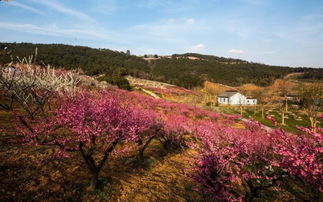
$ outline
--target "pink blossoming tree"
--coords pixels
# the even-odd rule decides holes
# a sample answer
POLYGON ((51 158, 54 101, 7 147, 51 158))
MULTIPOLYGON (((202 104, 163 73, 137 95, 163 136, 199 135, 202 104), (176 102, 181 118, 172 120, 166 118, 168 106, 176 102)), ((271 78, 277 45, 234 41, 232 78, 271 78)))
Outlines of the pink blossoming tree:
POLYGON ((138 141, 139 134, 150 128, 151 125, 145 114, 126 105, 122 105, 113 94, 102 92, 98 95, 84 92, 72 96, 68 95, 60 96, 57 102, 58 106, 55 110, 51 112, 49 121, 45 121, 41 119, 35 120, 24 119, 28 127, 21 125, 18 128, 18 134, 24 137, 24 141, 33 144, 54 146, 57 150, 56 157, 60 157, 69 158, 69 152, 79 152, 87 166, 91 174, 91 190, 94 190, 97 186, 99 174, 111 154, 119 143, 123 141, 138 141))

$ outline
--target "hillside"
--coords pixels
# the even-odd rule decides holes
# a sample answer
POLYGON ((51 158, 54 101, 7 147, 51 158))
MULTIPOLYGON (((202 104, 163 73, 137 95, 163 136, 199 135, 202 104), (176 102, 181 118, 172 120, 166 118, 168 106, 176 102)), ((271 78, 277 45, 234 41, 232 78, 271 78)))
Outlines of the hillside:
POLYGON ((36 64, 42 65, 43 64, 49 64, 55 67, 62 67, 66 69, 76 69, 80 68, 89 75, 95 75, 107 72, 111 72, 117 68, 125 68, 129 73, 133 74, 149 72, 147 62, 135 56, 131 56, 124 53, 114 51, 106 49, 97 49, 81 46, 74 46, 59 44, 42 44, 20 43, 0 43, 0 49, 2 49, 0 56, 0 64, 11 62, 11 55, 15 61, 17 57, 21 58, 36 54, 35 53, 36 47, 38 50, 37 58, 35 60, 36 64), (7 47, 6 51, 2 50, 7 47))
POLYGON ((240 59, 228 58, 221 57, 210 55, 205 55, 194 53, 186 53, 184 54, 174 54, 171 56, 177 58, 181 58, 196 59, 205 60, 215 62, 226 64, 245 64, 249 62, 240 59))
POLYGON ((273 83, 274 79, 281 78, 290 73, 297 72, 304 72, 303 77, 308 80, 313 79, 323 79, 323 69, 303 68, 295 68, 276 66, 272 66, 256 63, 251 63, 243 60, 191 53, 183 54, 175 54, 170 57, 162 57, 148 62, 142 58, 121 52, 113 51, 106 49, 97 49, 80 46, 74 46, 58 44, 42 44, 20 43, 0 43, 0 65, 23 58, 35 54, 36 47, 38 51, 37 57, 34 60, 36 64, 49 64, 55 67, 61 67, 67 69, 82 69, 87 75, 96 75, 104 73, 111 74, 117 70, 129 75, 144 79, 159 81, 187 88, 191 88, 199 86, 203 86, 204 81, 209 81, 233 86, 237 86, 248 83, 252 83, 261 86, 267 86, 273 83))
MULTIPOLYGON (((67 71, 62 69, 44 68, 36 65, 16 64, 12 66, 18 74, 13 73, 4 67, 0 67, 0 159, 0 170, 4 172, 0 179, 0 201, 27 201, 31 199, 35 201, 213 201, 296 201, 321 201, 322 180, 320 143, 322 138, 322 133, 308 132, 308 128, 299 128, 303 131, 301 140, 298 135, 264 127, 258 122, 252 119, 244 119, 236 114, 224 114, 208 110, 189 104, 182 104, 154 98, 139 92, 121 90, 75 71, 67 71)), ((189 94, 188 90, 163 83, 127 77, 133 84, 139 87, 158 89, 163 98, 165 94, 189 94)), ((214 89, 227 86, 207 82, 206 85, 214 89)), ((257 88, 252 85, 244 85, 245 88, 257 88)))

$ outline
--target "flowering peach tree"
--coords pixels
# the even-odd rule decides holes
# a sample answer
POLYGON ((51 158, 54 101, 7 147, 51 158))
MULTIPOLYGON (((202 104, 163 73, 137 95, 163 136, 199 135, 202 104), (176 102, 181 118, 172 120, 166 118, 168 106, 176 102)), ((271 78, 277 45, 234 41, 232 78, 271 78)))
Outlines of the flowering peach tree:
POLYGON ((207 196, 216 200, 225 201, 230 201, 253 200, 253 197, 258 195, 260 190, 273 186, 280 186, 287 176, 292 179, 296 178, 306 186, 310 185, 316 198, 322 190, 322 151, 322 132, 319 128, 320 133, 314 133, 310 129, 299 127, 304 133, 299 136, 285 132, 282 129, 272 130, 268 132, 262 129, 261 124, 253 120, 245 121, 245 129, 235 129, 231 127, 220 125, 210 121, 200 121, 191 127, 191 132, 199 142, 191 147, 199 152, 195 160, 196 164, 190 177, 200 185, 196 189, 207 196), (247 190, 241 190, 237 187, 247 187, 247 190))
POLYGON ((139 134, 150 128, 151 124, 148 115, 125 105, 123 106, 113 94, 101 92, 100 95, 83 92, 73 96, 67 95, 57 97, 57 108, 50 112, 46 122, 41 117, 37 120, 31 120, 25 119, 26 125, 18 125, 17 130, 17 134, 23 137, 24 142, 31 144, 53 146, 56 148, 56 157, 66 158, 70 157, 69 152, 79 152, 88 168, 92 177, 90 186, 93 191, 97 186, 99 174, 111 154, 119 143, 124 141, 128 142, 133 141, 138 141, 139 134))

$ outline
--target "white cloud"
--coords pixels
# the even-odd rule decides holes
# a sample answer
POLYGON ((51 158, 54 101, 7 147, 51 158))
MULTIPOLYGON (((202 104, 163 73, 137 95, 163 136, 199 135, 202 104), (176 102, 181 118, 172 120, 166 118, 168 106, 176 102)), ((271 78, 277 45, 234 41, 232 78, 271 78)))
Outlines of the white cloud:
POLYGON ((69 28, 68 29, 64 28, 61 28, 54 24, 46 26, 40 26, 32 24, 20 24, 4 22, 0 22, 0 29, 5 29, 18 31, 30 33, 37 34, 52 36, 77 37, 75 38, 96 38, 101 39, 108 40, 112 39, 108 33, 101 32, 97 30, 93 31, 91 31, 92 29, 69 28))
POLYGON ((195 45, 191 47, 191 51, 204 51, 205 49, 205 45, 202 43, 195 45))
POLYGON ((14 1, 6 2, 9 4, 7 5, 18 7, 23 9, 28 10, 35 13, 39 14, 43 14, 43 12, 41 12, 41 11, 37 9, 32 7, 25 4, 14 1))
POLYGON ((45 0, 40 0, 42 1, 36 0, 32 0, 33 2, 41 4, 46 6, 57 11, 65 14, 68 15, 74 16, 80 19, 88 21, 93 23, 97 21, 88 15, 79 11, 65 7, 64 5, 59 3, 60 2, 45 0))
POLYGON ((242 54, 245 52, 243 50, 239 49, 232 49, 228 51, 229 53, 234 54, 242 54))
POLYGON ((190 18, 186 20, 186 24, 194 24, 196 20, 194 18, 190 18))

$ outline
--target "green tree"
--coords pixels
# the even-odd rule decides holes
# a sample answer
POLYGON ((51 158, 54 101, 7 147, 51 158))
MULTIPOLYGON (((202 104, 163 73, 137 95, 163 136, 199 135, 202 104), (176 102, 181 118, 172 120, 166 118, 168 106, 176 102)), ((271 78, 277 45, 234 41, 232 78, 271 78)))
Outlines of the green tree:
POLYGON ((112 74, 108 73, 107 73, 103 76, 97 79, 100 81, 105 81, 110 84, 115 85, 122 89, 129 90, 131 90, 132 89, 129 82, 128 81, 124 76, 127 75, 126 70, 122 68, 118 68, 114 70, 112 74))

